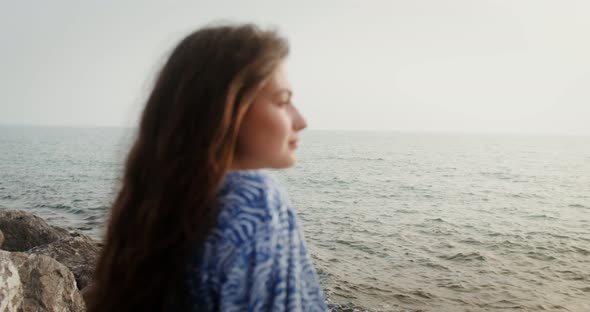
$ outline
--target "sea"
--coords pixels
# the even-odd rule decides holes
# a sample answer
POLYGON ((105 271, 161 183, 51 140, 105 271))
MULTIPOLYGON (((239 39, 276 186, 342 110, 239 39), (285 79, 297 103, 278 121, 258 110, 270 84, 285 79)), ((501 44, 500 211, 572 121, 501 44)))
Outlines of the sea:
MULTIPOLYGON (((347 303, 377 311, 590 311, 590 136, 380 132, 310 131, 302 132, 297 165, 289 169, 272 171, 286 188, 296 211, 326 294, 335 302, 347 303)), ((135 129, 0 126, 0 210, 19 209, 37 214, 53 224, 101 238, 105 228, 105 219, 119 185, 124 160, 135 134, 135 129)))

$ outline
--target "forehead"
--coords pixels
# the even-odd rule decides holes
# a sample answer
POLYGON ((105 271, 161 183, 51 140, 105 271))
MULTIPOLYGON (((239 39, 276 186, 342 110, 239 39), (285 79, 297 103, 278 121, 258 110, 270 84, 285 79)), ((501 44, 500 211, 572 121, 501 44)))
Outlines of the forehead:
POLYGON ((280 91, 280 89, 284 89, 291 90, 291 83, 290 83, 284 62, 282 62, 272 73, 266 86, 266 89, 273 92, 280 91))

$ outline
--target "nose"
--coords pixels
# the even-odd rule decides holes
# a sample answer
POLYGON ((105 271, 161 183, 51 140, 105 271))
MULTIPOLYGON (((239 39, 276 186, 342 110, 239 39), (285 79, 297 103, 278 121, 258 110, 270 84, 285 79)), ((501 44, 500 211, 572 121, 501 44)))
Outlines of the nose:
POLYGON ((297 108, 293 107, 293 128, 295 131, 299 131, 302 130, 307 127, 307 123, 305 119, 302 115, 297 108))

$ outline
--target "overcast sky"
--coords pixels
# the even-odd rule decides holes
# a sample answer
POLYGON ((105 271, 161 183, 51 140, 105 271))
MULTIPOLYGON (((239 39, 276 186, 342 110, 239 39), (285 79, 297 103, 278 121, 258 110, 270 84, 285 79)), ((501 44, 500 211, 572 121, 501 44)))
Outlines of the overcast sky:
POLYGON ((96 126, 135 126, 154 74, 176 42, 189 32, 212 21, 256 22, 263 26, 275 26, 291 41, 292 51, 288 66, 295 93, 294 100, 307 118, 310 129, 548 133, 590 133, 590 1, 509 0, 301 1, 87 1, 0 1, 0 124, 96 126))

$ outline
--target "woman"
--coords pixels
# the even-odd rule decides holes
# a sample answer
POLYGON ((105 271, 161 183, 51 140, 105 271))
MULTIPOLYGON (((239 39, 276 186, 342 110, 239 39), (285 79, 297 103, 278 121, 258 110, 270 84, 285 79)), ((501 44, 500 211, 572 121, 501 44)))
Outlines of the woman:
POLYGON ((285 168, 294 165, 299 132, 306 127, 305 121, 291 101, 292 92, 284 68, 288 47, 287 41, 271 31, 264 31, 253 25, 205 27, 189 35, 175 48, 160 73, 142 115, 137 138, 127 159, 122 186, 112 208, 105 245, 97 265, 94 288, 88 299, 89 311, 156 311, 171 310, 194 311, 322 311, 326 308, 316 273, 297 223, 297 217, 277 183, 260 168, 285 168))

